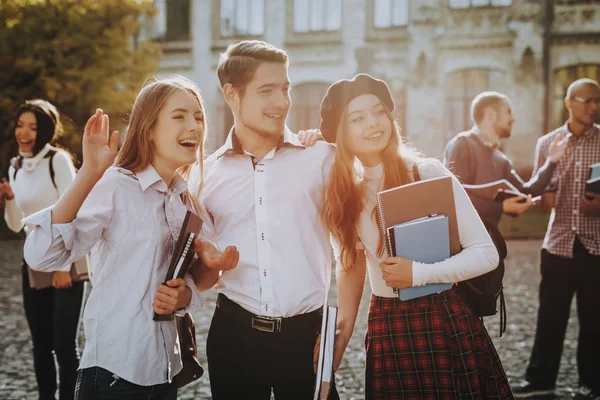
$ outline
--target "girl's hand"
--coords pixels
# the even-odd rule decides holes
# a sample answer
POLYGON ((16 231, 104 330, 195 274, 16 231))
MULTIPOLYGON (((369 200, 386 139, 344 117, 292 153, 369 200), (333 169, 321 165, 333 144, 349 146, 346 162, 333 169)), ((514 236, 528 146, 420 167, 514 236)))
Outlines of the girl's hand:
POLYGON ((3 196, 7 199, 5 200, 10 200, 14 199, 14 194, 10 185, 6 178, 2 178, 2 180, 0 184, 0 197, 3 196))
POLYGON ((102 109, 97 109, 95 114, 91 117, 86 124, 82 141, 83 153, 83 162, 82 169, 90 170, 101 175, 113 164, 117 154, 119 141, 119 136, 116 130, 109 138, 109 117, 103 113, 102 109))
POLYGON ((390 287, 402 289, 412 287, 413 285, 412 267, 413 261, 411 260, 400 257, 393 257, 385 260, 379 265, 382 271, 382 276, 385 281, 387 286, 390 287))
POLYGON ((52 282, 52 286, 57 289, 63 289, 70 288, 72 285, 72 279, 70 273, 70 271, 55 271, 53 274, 52 282))
POLYGON ((185 285, 185 281, 181 278, 173 279, 167 282, 167 285, 159 284, 153 303, 153 310, 158 314, 162 314, 166 315, 171 314, 182 308, 186 307, 190 302, 192 294, 190 288, 185 285))
POLYGON ((316 142, 320 140, 325 140, 318 129, 311 129, 309 130, 302 130, 298 132, 298 138, 302 144, 303 145, 308 147, 313 146, 316 142))
POLYGON ((239 260, 239 252, 235 246, 228 246, 222 254, 215 246, 208 242, 196 239, 194 243, 194 250, 201 259, 202 263, 211 269, 220 270, 229 270, 235 268, 239 260))

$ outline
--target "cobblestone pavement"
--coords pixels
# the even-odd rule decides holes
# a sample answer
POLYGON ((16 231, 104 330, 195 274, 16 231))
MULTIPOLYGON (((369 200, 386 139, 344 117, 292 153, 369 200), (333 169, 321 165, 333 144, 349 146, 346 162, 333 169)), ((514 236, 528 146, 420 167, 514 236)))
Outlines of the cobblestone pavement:
MULTIPOLYGON (((509 241, 509 255, 505 280, 508 315, 508 330, 502 338, 496 338, 500 319, 496 317, 486 318, 486 324, 494 340, 510 381, 514 383, 520 381, 529 356, 534 336, 537 307, 539 249, 541 244, 539 240, 509 241)), ((22 243, 18 241, 0 241, 0 303, 2 307, 0 317, 0 400, 19 399, 37 399, 35 378, 33 372, 30 338, 22 307, 21 286, 19 273, 22 243)), ((336 377, 342 399, 364 399, 364 339, 370 292, 368 286, 362 301, 356 330, 336 377)), ((577 322, 575 310, 573 309, 565 343, 558 385, 558 393, 562 399, 570 398, 569 394, 577 383, 576 354, 577 322)), ((215 291, 208 291, 205 296, 206 303, 202 311, 195 316, 200 355, 205 365, 205 343, 216 296, 215 291)), ((179 399, 210 399, 209 381, 206 374, 196 383, 180 390, 179 399)))

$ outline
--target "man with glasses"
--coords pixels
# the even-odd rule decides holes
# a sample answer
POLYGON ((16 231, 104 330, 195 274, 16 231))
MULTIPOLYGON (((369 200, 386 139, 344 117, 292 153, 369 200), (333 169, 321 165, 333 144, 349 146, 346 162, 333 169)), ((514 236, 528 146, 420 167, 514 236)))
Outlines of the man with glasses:
POLYGON ((596 81, 589 79, 579 79, 569 86, 565 100, 565 105, 569 112, 569 118, 563 126, 539 139, 535 169, 545 163, 550 145, 557 136, 563 138, 570 135, 568 150, 555 169, 549 188, 553 193, 548 194, 550 207, 554 208, 543 244, 541 255, 541 276, 538 317, 534 344, 524 382, 518 387, 513 388, 516 398, 541 398, 553 396, 573 294, 577 293, 577 308, 580 328, 578 341, 577 358, 580 388, 573 396, 577 399, 600 399, 600 196, 584 191, 591 165, 600 162, 600 126, 595 124, 600 110, 600 87, 596 81))

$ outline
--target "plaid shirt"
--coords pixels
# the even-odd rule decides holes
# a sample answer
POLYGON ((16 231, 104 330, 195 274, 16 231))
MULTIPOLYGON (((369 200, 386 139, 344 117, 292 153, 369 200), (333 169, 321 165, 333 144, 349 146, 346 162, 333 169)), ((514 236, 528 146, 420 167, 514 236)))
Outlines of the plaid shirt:
MULTIPOLYGON (((589 177, 589 166, 600 161, 600 125, 595 125, 579 137, 572 135, 568 148, 555 170, 547 191, 556 191, 555 208, 552 213, 543 246, 549 253, 566 258, 573 258, 573 248, 576 235, 589 253, 600 256, 600 217, 585 216, 580 211, 580 198, 584 193, 586 181, 589 177)), ((535 171, 545 163, 550 145, 557 135, 564 138, 569 132, 568 125, 566 124, 537 140, 535 171)))

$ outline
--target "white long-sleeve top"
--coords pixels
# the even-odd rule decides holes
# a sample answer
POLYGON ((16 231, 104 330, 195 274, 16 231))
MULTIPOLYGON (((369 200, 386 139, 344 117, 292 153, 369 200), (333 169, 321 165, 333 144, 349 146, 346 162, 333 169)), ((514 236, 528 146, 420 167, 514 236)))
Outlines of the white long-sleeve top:
MULTIPOLYGON (((148 386, 164 383, 171 380, 182 368, 175 321, 154 322, 152 305, 159 283, 164 281, 185 214, 186 208, 179 195, 188 187, 183 178, 176 176, 169 188, 151 165, 137 174, 121 168, 110 168, 91 191, 74 220, 69 223, 51 224, 51 207, 27 217, 26 222, 34 226, 25 243, 25 259, 33 269, 44 271, 54 270, 54 266, 68 264, 92 251, 92 289, 83 317, 86 342, 79 368, 101 367, 134 384, 148 386)), ((192 298, 187 310, 192 311, 201 307, 201 298, 190 275, 186 275, 186 283, 192 290, 192 298)))
MULTIPOLYGON (((35 157, 25 158, 22 166, 16 174, 13 166, 9 166, 9 182, 15 197, 11 200, 6 200, 4 217, 8 227, 15 232, 19 232, 24 228, 27 236, 32 228, 29 224, 24 224, 23 219, 30 215, 54 204, 67 189, 75 177, 75 169, 71 158, 65 151, 57 149, 52 161, 54 172, 55 187, 52 182, 49 166, 50 159, 48 152, 53 148, 47 144, 35 157)), ((70 271, 71 265, 67 264, 57 270, 70 271)))
MULTIPOLYGON (((431 283, 457 283, 483 274, 492 270, 497 266, 499 258, 496 248, 464 189, 457 179, 453 177, 453 187, 460 244, 462 251, 446 260, 431 264, 413 262, 412 270, 413 276, 413 286, 419 286, 431 283)), ((382 272, 379 265, 387 256, 378 257, 377 252, 380 232, 377 223, 373 218, 373 211, 376 206, 376 195, 378 191, 382 191, 384 183, 383 164, 372 167, 365 167, 364 172, 364 208, 360 215, 357 228, 360 241, 365 250, 370 284, 374 294, 381 297, 397 297, 392 288, 387 286, 382 276, 382 272)), ((441 163, 434 159, 425 159, 419 162, 419 172, 422 180, 443 176, 453 176, 441 163)), ((407 160, 408 168, 412 175, 412 161, 407 160)))

